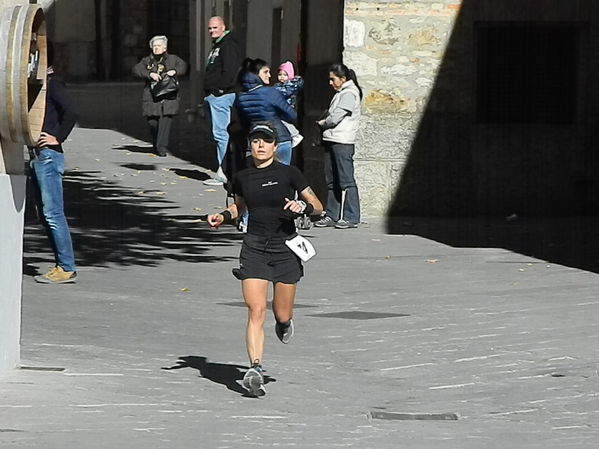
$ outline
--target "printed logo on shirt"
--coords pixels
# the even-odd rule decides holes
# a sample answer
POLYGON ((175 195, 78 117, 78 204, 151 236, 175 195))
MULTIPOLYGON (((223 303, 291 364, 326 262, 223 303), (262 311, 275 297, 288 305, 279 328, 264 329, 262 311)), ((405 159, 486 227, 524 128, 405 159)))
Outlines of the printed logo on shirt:
POLYGON ((220 52, 220 47, 217 47, 211 51, 207 59, 207 64, 211 64, 214 63, 215 59, 219 56, 220 52))
POLYGON ((267 187, 271 186, 278 185, 278 181, 268 181, 267 183, 263 183, 262 186, 263 187, 267 187))

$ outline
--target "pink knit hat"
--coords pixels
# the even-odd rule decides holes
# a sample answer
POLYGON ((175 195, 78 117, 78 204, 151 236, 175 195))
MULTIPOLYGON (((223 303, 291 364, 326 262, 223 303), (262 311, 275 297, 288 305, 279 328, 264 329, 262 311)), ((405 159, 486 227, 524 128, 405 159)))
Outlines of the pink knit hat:
POLYGON ((284 61, 278 68, 278 71, 285 71, 290 79, 293 79, 295 76, 294 68, 292 62, 288 61, 284 61))

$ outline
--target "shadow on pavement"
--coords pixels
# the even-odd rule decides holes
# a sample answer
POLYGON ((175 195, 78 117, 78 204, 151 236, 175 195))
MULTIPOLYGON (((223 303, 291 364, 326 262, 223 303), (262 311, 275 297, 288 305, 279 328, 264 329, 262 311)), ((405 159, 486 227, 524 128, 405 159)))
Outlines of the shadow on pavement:
POLYGON ((455 247, 488 248, 502 248, 549 262, 599 273, 599 237, 596 230, 599 223, 599 217, 522 217, 512 216, 505 218, 446 218, 424 217, 394 217, 388 221, 388 232, 392 234, 411 234, 434 240, 455 247))
POLYGON ((118 146, 111 148, 114 150, 127 151, 125 152, 138 153, 149 154, 153 153, 153 149, 151 145, 121 145, 123 146, 118 146))
MULTIPOLYGON (((240 385, 247 367, 238 365, 208 362, 207 358, 202 356, 181 356, 176 365, 169 367, 163 367, 162 370, 175 370, 185 368, 192 368, 198 370, 201 376, 213 382, 224 385, 230 390, 247 396, 247 391, 240 385)), ((265 384, 276 381, 277 380, 266 375, 264 377, 265 384)))
MULTIPOLYGON (((214 245, 225 244, 237 245, 241 236, 238 232, 211 231, 205 222, 200 222, 200 214, 178 214, 179 204, 160 196, 164 193, 157 189, 125 188, 112 181, 98 178, 94 172, 71 171, 64 178, 65 206, 78 264, 86 266, 106 266, 110 264, 125 266, 157 266, 166 260, 203 263, 213 263, 237 258, 216 256, 209 251, 214 245)), ((24 246, 24 273, 30 275, 36 274, 33 265, 49 261, 47 255, 50 251, 48 239, 35 211, 35 189, 28 187, 28 192, 24 246)))
MULTIPOLYGON (((118 148, 127 151, 145 153, 152 153, 150 131, 146 119, 142 116, 141 101, 143 86, 143 81, 116 83, 108 82, 77 84, 70 84, 69 89, 77 103, 79 111, 78 123, 81 128, 102 129, 112 129, 144 142, 149 142, 149 146, 126 146, 118 148)), ((174 156, 200 166, 216 170, 216 151, 208 119, 200 115, 194 116, 187 116, 184 111, 190 107, 190 103, 195 105, 197 99, 190 99, 189 80, 184 77, 181 81, 181 95, 180 112, 173 120, 169 142, 169 150, 174 156)))

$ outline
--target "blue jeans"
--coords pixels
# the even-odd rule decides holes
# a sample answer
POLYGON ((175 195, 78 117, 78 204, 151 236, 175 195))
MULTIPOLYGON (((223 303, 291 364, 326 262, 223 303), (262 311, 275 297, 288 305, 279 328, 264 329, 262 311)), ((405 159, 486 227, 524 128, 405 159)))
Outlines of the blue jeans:
POLYGON ((354 144, 343 144, 324 141, 325 146, 324 161, 325 179, 328 191, 326 206, 326 215, 337 222, 340 218, 352 223, 360 223, 360 206, 358 190, 354 175, 353 157, 355 150, 354 144), (343 208, 343 214, 341 218, 341 204, 343 190, 345 193, 345 200, 343 208))
POLYGON ((276 157, 279 162, 285 165, 291 165, 292 153, 292 145, 291 141, 282 142, 278 143, 276 150, 276 157))
POLYGON ((221 167, 226 154, 229 138, 227 128, 230 122, 231 111, 235 98, 234 92, 217 97, 211 94, 203 99, 208 108, 211 119, 213 137, 217 145, 217 158, 218 166, 221 167))
POLYGON ((56 265, 61 267, 65 271, 71 272, 76 270, 72 242, 68 226, 64 212, 63 193, 64 154, 44 147, 30 162, 31 169, 33 170, 40 194, 43 214, 55 256, 56 265))

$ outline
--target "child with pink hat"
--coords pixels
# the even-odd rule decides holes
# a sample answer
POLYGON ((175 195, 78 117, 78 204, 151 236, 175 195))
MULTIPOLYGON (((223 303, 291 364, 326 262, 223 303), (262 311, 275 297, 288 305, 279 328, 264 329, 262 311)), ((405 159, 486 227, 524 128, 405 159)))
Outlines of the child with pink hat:
MULTIPOLYGON (((303 89, 304 82, 302 76, 295 76, 294 64, 288 60, 279 65, 277 72, 277 76, 278 82, 273 87, 281 92, 288 103, 295 108, 296 98, 297 94, 303 89)), ((292 147, 296 147, 303 139, 303 137, 294 125, 283 121, 283 124, 286 126, 290 133, 292 138, 292 147)))

